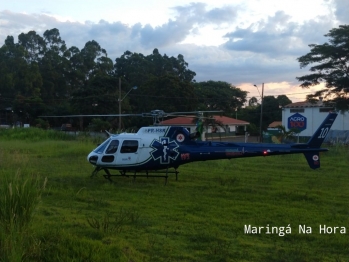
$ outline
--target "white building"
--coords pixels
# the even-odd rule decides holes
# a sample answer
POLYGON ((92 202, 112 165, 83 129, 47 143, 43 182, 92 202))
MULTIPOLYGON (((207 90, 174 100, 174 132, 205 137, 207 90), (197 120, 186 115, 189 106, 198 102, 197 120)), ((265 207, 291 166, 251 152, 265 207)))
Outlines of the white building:
MULTIPOLYGON (((291 126, 296 127, 302 128, 304 130, 298 135, 309 137, 313 135, 325 118, 329 112, 334 112, 335 110, 333 107, 326 105, 321 101, 316 102, 318 103, 302 102, 298 102, 287 105, 282 109, 282 125, 286 127, 287 130, 289 130, 291 126)), ((349 130, 349 114, 346 110, 346 112, 339 112, 337 117, 331 129, 332 130, 349 130)))

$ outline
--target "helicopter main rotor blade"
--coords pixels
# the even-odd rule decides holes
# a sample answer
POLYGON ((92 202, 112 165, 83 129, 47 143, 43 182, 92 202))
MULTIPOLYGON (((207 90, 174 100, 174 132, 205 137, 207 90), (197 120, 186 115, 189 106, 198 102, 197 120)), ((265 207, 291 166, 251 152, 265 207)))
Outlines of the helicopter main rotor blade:
POLYGON ((142 114, 101 114, 97 115, 66 115, 50 116, 38 116, 41 117, 49 117, 53 118, 64 117, 107 117, 124 116, 142 116, 142 114))
POLYGON ((166 113, 169 115, 186 114, 192 114, 207 113, 223 113, 223 111, 221 110, 209 110, 205 111, 196 111, 180 112, 174 112, 166 113))
POLYGON ((166 112, 162 110, 157 109, 151 111, 147 113, 135 114, 107 114, 81 115, 83 114, 77 115, 65 115, 51 116, 53 115, 40 116, 38 117, 49 118, 59 118, 80 117, 122 117, 131 116, 152 117, 153 119, 153 125, 158 125, 162 120, 163 119, 169 117, 180 117, 180 116, 189 118, 189 117, 201 119, 208 119, 208 117, 204 117, 203 114, 206 113, 223 113, 223 111, 221 110, 208 110, 198 111, 178 112, 174 112, 166 113, 166 112), (192 116, 187 116, 189 115, 194 115, 192 116))

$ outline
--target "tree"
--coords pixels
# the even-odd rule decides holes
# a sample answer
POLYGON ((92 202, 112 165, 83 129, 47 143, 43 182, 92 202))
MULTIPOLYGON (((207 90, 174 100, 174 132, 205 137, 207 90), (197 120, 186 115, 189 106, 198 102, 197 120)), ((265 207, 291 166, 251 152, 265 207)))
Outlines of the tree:
MULTIPOLYGON (((280 106, 279 108, 279 103, 277 99, 273 96, 265 96, 263 99, 263 106, 262 125, 262 129, 266 131, 267 126, 274 121, 280 121, 282 118, 282 112, 280 106)), ((260 113, 261 111, 260 104, 257 108, 257 110, 260 118, 260 113)))
POLYGON ((176 77, 182 82, 192 82, 196 73, 188 69, 188 63, 184 59, 183 55, 179 54, 177 58, 173 57, 169 57, 165 54, 162 56, 156 47, 151 55, 145 56, 140 53, 133 53, 127 50, 121 57, 116 59, 115 68, 115 72, 117 77, 121 77, 127 81, 131 86, 140 86, 151 78, 156 77, 162 77, 167 75, 171 75, 176 77))
POLYGON ((38 62, 38 61, 41 57, 45 47, 44 39, 40 36, 34 31, 30 31, 26 34, 22 33, 18 36, 18 45, 23 46, 26 52, 25 57, 29 63, 34 62, 38 62))
POLYGON ((247 92, 235 87, 230 84, 226 82, 220 81, 212 81, 194 83, 195 93, 198 100, 198 110, 222 110, 226 113, 233 113, 237 108, 241 108, 246 101, 247 92))
POLYGON ((69 77, 68 79, 70 69, 69 56, 65 42, 60 37, 58 29, 52 29, 44 31, 44 39, 45 45, 42 58, 39 60, 39 64, 40 70, 43 80, 43 86, 41 92, 42 98, 48 103, 55 106, 65 104, 70 92, 69 83, 69 77))
POLYGON ((165 75, 160 77, 152 77, 142 85, 137 92, 138 103, 137 104, 137 112, 148 112, 155 109, 160 109, 166 112, 185 111, 191 111, 195 109, 195 97, 193 85, 192 83, 184 82, 180 80, 178 76, 170 75, 165 75), (138 99, 140 95, 141 99, 138 99))
POLYGON ((72 93, 71 104, 74 112, 78 114, 114 114, 118 113, 117 100, 118 96, 117 89, 117 80, 110 76, 99 76, 92 77, 85 88, 79 89, 72 93))
POLYGON ((165 54, 162 56, 157 48, 155 48, 152 54, 148 55, 145 59, 150 62, 151 67, 149 68, 149 72, 153 75, 158 77, 169 74, 178 77, 181 81, 186 82, 192 82, 196 74, 192 71, 188 69, 188 63, 184 60, 184 56, 180 54, 176 57, 169 57, 165 54))
POLYGON ((27 64, 24 58, 25 51, 23 47, 15 44, 13 36, 8 36, 5 41, 5 43, 0 49, 0 83, 1 105, 1 109, 12 106, 13 100, 18 92, 16 88, 16 85, 19 80, 18 74, 19 72, 19 68, 25 68, 27 64))
POLYGON ((248 106, 253 107, 257 105, 258 101, 256 97, 251 97, 248 102, 248 106))
POLYGON ((321 83, 325 83, 326 89, 323 89, 311 95, 308 95, 308 99, 313 99, 317 97, 324 96, 330 100, 337 102, 337 106, 341 109, 349 109, 349 99, 348 95, 349 89, 349 25, 341 25, 337 28, 333 28, 325 36, 329 38, 329 43, 319 44, 321 45, 314 44, 310 44, 311 51, 307 54, 297 59, 302 69, 310 64, 314 64, 309 70, 313 73, 295 78, 302 82, 301 87, 306 88, 317 85, 321 83))
MULTIPOLYGON (((187 68, 188 64, 184 61, 184 57, 180 55, 176 58, 165 55, 161 55, 156 47, 151 54, 146 56, 140 53, 134 53, 127 51, 119 58, 115 59, 115 76, 121 79, 122 84, 121 87, 122 91, 126 93, 134 86, 138 87, 137 92, 131 92, 125 99, 126 107, 122 106, 126 113, 137 113, 148 112, 155 109, 160 109, 166 112, 181 111, 191 111, 196 108, 196 103, 193 84, 193 80, 195 73, 187 68), (127 107, 128 102, 130 106, 127 107)), ((133 126, 140 126, 145 124, 149 124, 149 119, 140 119, 124 118, 123 122, 133 126)))
POLYGON ((279 104, 279 106, 283 107, 287 105, 292 103, 292 101, 285 95, 278 95, 277 98, 276 98, 279 104))
POLYGON ((37 115, 42 113, 44 109, 44 105, 41 97, 42 79, 37 61, 38 57, 37 50, 42 50, 42 46, 36 44, 43 41, 33 30, 26 35, 22 33, 19 37, 21 43, 15 44, 13 37, 9 36, 6 38, 5 43, 0 49, 0 92, 5 101, 1 102, 3 106, 11 106, 15 113, 25 117, 22 121, 32 121, 37 115))
POLYGON ((89 126, 89 130, 92 131, 100 132, 105 130, 109 130, 111 128, 111 124, 107 121, 104 121, 98 118, 93 118, 91 122, 91 125, 89 126))

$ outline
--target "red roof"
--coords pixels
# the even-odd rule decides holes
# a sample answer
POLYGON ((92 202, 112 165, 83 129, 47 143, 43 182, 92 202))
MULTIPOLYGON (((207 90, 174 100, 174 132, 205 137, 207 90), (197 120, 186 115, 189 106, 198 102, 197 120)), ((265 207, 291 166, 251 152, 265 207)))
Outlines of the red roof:
POLYGON ((281 126, 282 125, 282 121, 276 121, 272 122, 271 124, 269 124, 268 128, 276 128, 277 126, 281 126))
MULTIPOLYGON (((162 121, 162 122, 159 123, 162 125, 196 125, 194 116, 190 116, 186 117, 178 117, 162 121)), ((244 125, 248 125, 250 123, 245 121, 227 117, 225 116, 213 116, 213 117, 216 121, 220 122, 224 125, 240 125, 240 126, 244 125)))

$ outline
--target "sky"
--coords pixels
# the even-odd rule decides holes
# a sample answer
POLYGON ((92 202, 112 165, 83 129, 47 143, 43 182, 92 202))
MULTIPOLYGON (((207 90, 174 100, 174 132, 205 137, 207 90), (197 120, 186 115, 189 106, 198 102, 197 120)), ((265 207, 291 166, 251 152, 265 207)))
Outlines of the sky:
POLYGON ((329 41, 325 36, 331 29, 343 24, 349 24, 349 0, 200 0, 193 2, 186 0, 60 0, 51 1, 43 0, 14 0, 10 1, 0 0, 0 45, 3 45, 7 36, 13 36, 17 43, 18 35, 32 30, 42 36, 45 31, 55 28, 59 30, 61 38, 66 42, 68 48, 74 46, 82 49, 87 42, 95 39, 113 61, 127 51, 149 55, 156 47, 161 54, 176 57, 182 53, 189 69, 196 73, 195 81, 224 81, 249 92, 248 98, 254 96, 259 98, 264 84, 264 95, 287 95, 293 102, 304 101, 307 95, 323 87, 318 86, 303 90, 296 78, 310 73, 309 67, 301 69, 297 58, 310 52, 309 44, 322 44, 329 41))

